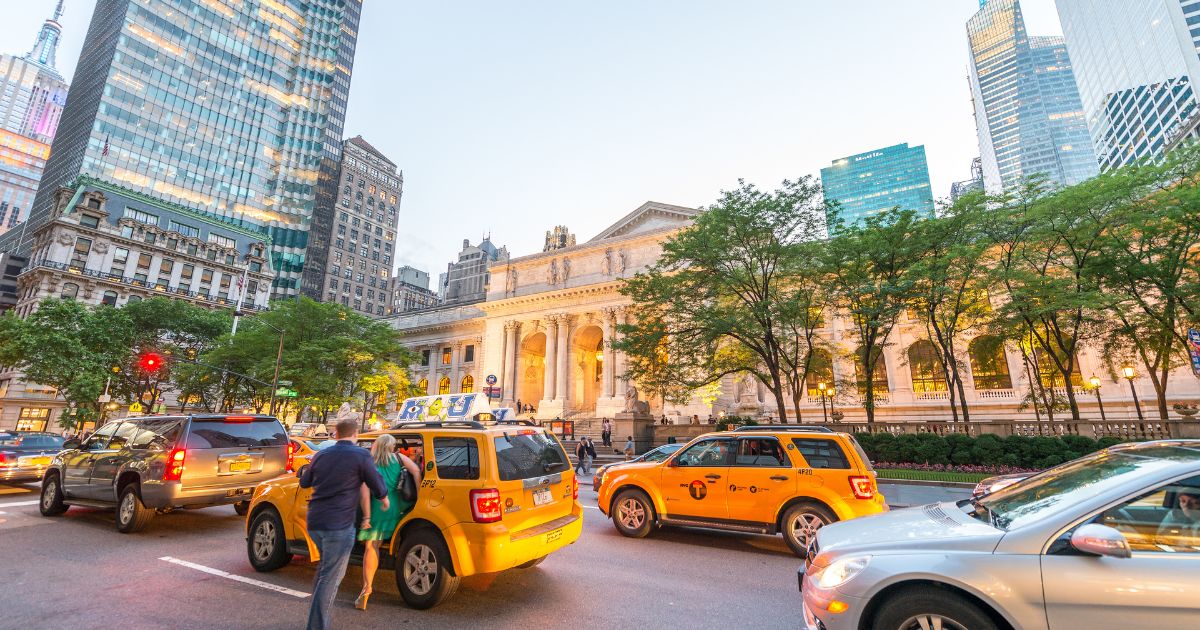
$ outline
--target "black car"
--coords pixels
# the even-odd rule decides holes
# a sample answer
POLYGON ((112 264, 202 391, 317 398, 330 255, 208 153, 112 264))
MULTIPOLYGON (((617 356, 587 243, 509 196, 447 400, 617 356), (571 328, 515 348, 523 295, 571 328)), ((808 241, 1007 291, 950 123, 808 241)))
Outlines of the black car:
POLYGON ((34 481, 39 480, 51 461, 54 455, 63 449, 64 437, 55 434, 43 432, 23 432, 9 433, 0 433, 0 481, 34 481))

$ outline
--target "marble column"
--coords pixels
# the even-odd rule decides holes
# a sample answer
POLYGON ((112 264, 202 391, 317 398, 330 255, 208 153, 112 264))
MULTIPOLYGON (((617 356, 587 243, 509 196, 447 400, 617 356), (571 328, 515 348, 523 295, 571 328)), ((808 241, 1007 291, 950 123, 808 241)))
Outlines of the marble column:
POLYGON ((615 314, 612 308, 607 308, 602 311, 603 323, 603 370, 601 381, 602 386, 600 396, 606 398, 613 397, 614 351, 612 345, 615 326, 614 321, 615 314))
POLYGON ((454 341, 451 346, 452 352, 450 378, 451 378, 450 389, 451 393, 461 393, 461 377, 460 373, 462 345, 462 341, 454 341))
POLYGON ((559 316, 557 321, 556 378, 555 399, 563 401, 564 408, 569 395, 568 386, 568 377, 570 372, 569 357, 569 318, 564 314, 559 316))
POLYGON ((546 350, 544 364, 544 383, 543 400, 549 401, 556 400, 556 387, 557 381, 556 376, 558 364, 557 358, 558 338, 557 329, 559 316, 551 315, 546 318, 547 326, 546 335, 546 350))
POLYGON ((501 388, 503 388, 502 395, 503 400, 510 406, 516 403, 516 395, 517 371, 516 367, 519 354, 518 345, 520 322, 514 321, 509 321, 504 324, 505 336, 504 352, 502 362, 501 388))
POLYGON ((428 369, 428 395, 435 395, 438 393, 437 372, 437 362, 440 361, 440 350, 438 346, 431 346, 428 369))
MULTIPOLYGON (((625 354, 619 351, 614 351, 614 385, 616 389, 615 396, 623 398, 628 387, 628 382, 624 375, 627 368, 626 364, 627 360, 625 354)), ((615 320, 616 324, 628 324, 628 315, 625 307, 618 307, 615 311, 615 320)))

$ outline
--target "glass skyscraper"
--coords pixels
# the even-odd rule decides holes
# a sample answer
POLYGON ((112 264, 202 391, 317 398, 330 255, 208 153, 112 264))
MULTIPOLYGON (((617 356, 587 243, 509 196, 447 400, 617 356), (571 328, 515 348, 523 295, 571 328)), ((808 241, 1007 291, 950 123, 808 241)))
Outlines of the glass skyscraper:
POLYGON ((1045 175, 1051 185, 1070 185, 1094 176, 1099 171, 1067 51, 1062 37, 1032 37, 1027 34, 1018 0, 984 0, 980 9, 966 24, 971 59, 970 78, 985 187, 991 194, 1018 188, 1027 177, 1045 175))
MULTIPOLYGON (((342 134, 362 0, 98 0, 76 70, 76 79, 33 208, 28 233, 48 219, 56 190, 83 174, 205 212, 231 224, 270 228, 276 297, 296 295, 310 272, 316 281, 313 292, 321 289, 335 197, 342 134)), ((28 252, 28 236, 15 245, 10 234, 0 240, 0 251, 28 252)))
POLYGON ((830 166, 821 169, 821 178, 826 201, 836 202, 839 215, 846 225, 856 223, 869 216, 898 206, 913 211, 924 217, 933 217, 935 211, 924 146, 910 147, 905 143, 834 160, 830 166))
POLYGON ((1197 110, 1197 81, 1200 77, 1200 3, 1193 0, 1056 0, 1067 44, 1070 51, 1086 117, 1100 165, 1106 169, 1161 155, 1170 144, 1184 137, 1194 137, 1200 114, 1197 110))

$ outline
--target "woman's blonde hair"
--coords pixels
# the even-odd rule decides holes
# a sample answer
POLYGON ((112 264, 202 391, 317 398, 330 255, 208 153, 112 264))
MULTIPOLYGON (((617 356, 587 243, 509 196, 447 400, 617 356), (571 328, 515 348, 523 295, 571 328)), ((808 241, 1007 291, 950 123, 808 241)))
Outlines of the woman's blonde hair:
POLYGON ((394 463, 397 459, 394 453, 394 449, 396 442, 395 438, 389 434, 384 434, 375 439, 371 449, 372 458, 378 467, 385 467, 394 463))

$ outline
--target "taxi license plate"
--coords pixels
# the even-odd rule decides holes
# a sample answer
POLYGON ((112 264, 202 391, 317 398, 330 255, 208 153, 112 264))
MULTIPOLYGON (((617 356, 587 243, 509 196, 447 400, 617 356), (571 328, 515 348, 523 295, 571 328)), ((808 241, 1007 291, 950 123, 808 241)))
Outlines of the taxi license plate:
POLYGON ((251 470, 251 462, 247 461, 237 461, 231 462, 229 468, 230 472, 245 472, 251 470))
POLYGON ((533 497, 535 506, 542 506, 553 502, 553 495, 550 488, 541 488, 534 490, 533 497))

